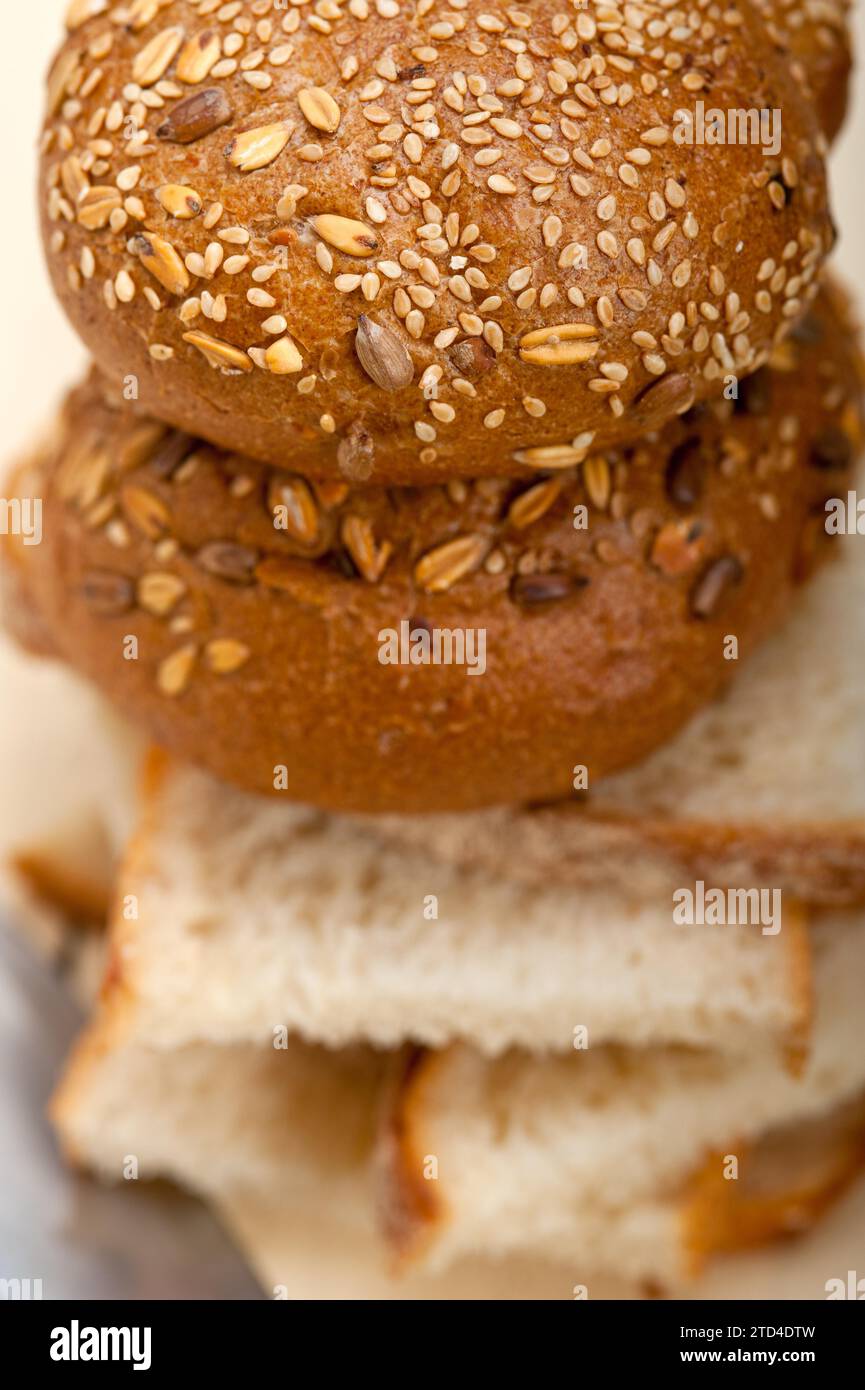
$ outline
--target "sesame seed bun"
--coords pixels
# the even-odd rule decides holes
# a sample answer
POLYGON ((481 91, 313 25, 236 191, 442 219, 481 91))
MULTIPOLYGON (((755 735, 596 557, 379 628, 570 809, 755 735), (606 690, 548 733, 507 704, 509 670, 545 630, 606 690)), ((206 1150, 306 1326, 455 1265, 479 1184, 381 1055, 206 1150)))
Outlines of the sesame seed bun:
POLYGON ((40 190, 46 246, 55 288, 99 365, 157 417, 217 444, 312 477, 363 483, 420 483, 458 476, 517 476, 581 461, 589 452, 630 440, 721 391, 726 377, 754 371, 805 309, 833 233, 827 208, 820 113, 843 92, 845 47, 831 7, 815 16, 777 4, 680 11, 656 2, 598 9, 544 0, 506 13, 466 4, 355 4, 323 18, 313 6, 145 0, 121 8, 84 0, 71 6, 68 36, 50 71, 40 190), (700 102, 707 109, 779 113, 780 143, 682 144, 700 102))
POLYGON ((701 405, 637 445, 593 455, 582 466, 525 483, 487 479, 419 489, 349 489, 343 484, 308 485, 298 476, 219 451, 133 412, 91 378, 65 404, 58 443, 14 484, 22 494, 44 498, 44 543, 11 551, 19 585, 61 654, 92 679, 157 741, 231 782, 332 808, 362 811, 444 810, 569 796, 577 764, 587 768, 589 783, 639 760, 670 737, 721 688, 788 609, 797 584, 823 555, 825 498, 845 494, 861 435, 859 367, 854 342, 840 312, 823 297, 763 369, 741 384, 738 399, 701 405), (474 632, 463 663, 406 663, 390 635, 474 632))
POLYGON ((849 27, 851 0, 751 0, 764 23, 769 40, 776 53, 787 63, 793 76, 809 94, 816 108, 822 129, 830 140, 837 135, 846 117, 852 64, 851 38, 849 27))

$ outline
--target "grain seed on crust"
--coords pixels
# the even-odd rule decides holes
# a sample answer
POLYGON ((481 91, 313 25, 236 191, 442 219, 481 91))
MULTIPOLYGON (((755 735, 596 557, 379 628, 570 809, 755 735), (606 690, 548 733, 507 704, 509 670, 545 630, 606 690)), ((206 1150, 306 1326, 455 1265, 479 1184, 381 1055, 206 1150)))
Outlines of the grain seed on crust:
POLYGON ((597 330, 592 324, 572 322, 534 330, 520 338, 519 349, 521 359, 525 362, 543 366, 578 365, 590 361, 597 353, 600 345, 597 341, 597 330))
POLYGON ((157 672, 157 686, 161 693, 168 697, 177 697, 184 693, 190 681, 198 654, 198 650, 196 644, 187 644, 177 650, 159 664, 157 672))
POLYGON ((179 102, 172 110, 165 121, 160 124, 156 131, 157 138, 166 142, 188 144, 203 138, 227 123, 232 117, 232 108, 222 88, 208 88, 192 95, 179 102))
POLYGON ((213 673, 223 675, 231 674, 242 668, 251 658, 251 650, 247 645, 234 639, 214 639, 207 644, 204 650, 205 663, 213 673))
POLYGON ((380 325, 365 315, 359 315, 355 338, 355 351, 361 365, 368 376, 383 390, 396 391, 409 385, 413 378, 413 364, 408 350, 393 331, 380 325))
POLYGON ((341 539, 359 572, 369 583, 378 583, 393 552, 393 546, 387 541, 377 546, 371 523, 365 518, 350 514, 343 519, 340 530, 341 539))
POLYGON ((298 103, 305 118, 315 129, 332 134, 338 129, 341 118, 340 107, 333 97, 323 87, 303 88, 298 94, 298 103))
POLYGON ((482 563, 490 546, 485 538, 477 534, 469 534, 445 543, 428 552, 417 562, 414 572, 415 583, 428 594, 446 592, 460 579, 477 569, 482 563))
POLYGON ((183 295, 189 290, 190 278, 184 263, 171 243, 154 234, 138 234, 130 241, 130 250, 139 257, 142 265, 172 294, 178 296, 183 295))
POLYGON ((198 349, 207 359, 213 367, 225 371, 252 372, 253 364, 247 355, 231 345, 210 335, 197 331, 192 331, 183 335, 183 339, 198 349))
POLYGON ((322 214, 313 219, 313 227, 321 238, 331 246, 347 255, 357 258, 367 258, 378 250, 379 243, 374 231, 367 224, 345 217, 332 214, 322 214))
POLYGON ((712 563, 699 579, 692 592, 690 603, 691 611, 696 618, 709 619, 715 616, 729 590, 741 581, 744 576, 744 568, 740 560, 734 555, 725 555, 712 563))
POLYGON ((230 163, 236 168, 245 173, 256 171, 269 165, 280 155, 288 141, 291 131, 290 124, 274 123, 246 131, 235 137, 226 148, 226 155, 230 163))

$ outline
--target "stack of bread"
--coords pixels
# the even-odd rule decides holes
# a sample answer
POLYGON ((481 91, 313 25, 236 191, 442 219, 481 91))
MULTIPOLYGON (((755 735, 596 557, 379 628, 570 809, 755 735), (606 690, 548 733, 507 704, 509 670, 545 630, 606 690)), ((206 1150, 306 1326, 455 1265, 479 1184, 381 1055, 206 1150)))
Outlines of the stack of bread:
MULTIPOLYGON (((72 0, 66 39, 50 70, 40 180, 45 246, 55 287, 95 364, 6 490, 43 503, 42 543, 5 545, 6 616, 20 642, 87 677, 147 740, 128 845, 112 869, 108 964, 100 1000, 57 1093, 53 1117, 70 1158, 112 1180, 167 1176, 209 1197, 259 1247, 269 1283, 324 1211, 336 1267, 349 1269, 351 1240, 373 1254, 355 1295, 461 1296, 478 1296, 571 1296, 610 1276, 632 1290, 679 1290, 714 1256, 812 1225, 856 1177, 865 1157, 865 738, 860 717, 864 566, 856 536, 832 537, 862 438, 862 371, 848 304, 822 268, 834 241, 824 157, 844 114, 849 56, 843 3, 530 0, 520 9, 463 0, 72 0)), ((17 861, 34 881, 82 885, 58 851, 24 845, 17 861)), ((130 755, 104 722, 78 754, 124 776, 130 755)))

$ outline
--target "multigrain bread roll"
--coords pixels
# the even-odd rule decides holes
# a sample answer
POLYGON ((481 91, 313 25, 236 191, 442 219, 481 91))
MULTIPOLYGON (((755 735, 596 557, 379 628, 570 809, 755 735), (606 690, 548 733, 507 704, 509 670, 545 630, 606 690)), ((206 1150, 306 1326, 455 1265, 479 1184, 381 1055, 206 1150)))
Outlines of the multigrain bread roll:
POLYGON ((334 809, 427 811, 556 798, 597 779, 646 756, 713 696, 788 608, 796 583, 823 552, 825 498, 844 494, 860 434, 858 358, 842 317, 825 301, 775 353, 775 364, 741 383, 738 399, 696 409, 655 437, 526 486, 491 479, 445 488, 311 492, 298 478, 211 449, 103 401, 92 379, 67 400, 61 447, 16 479, 16 489, 44 499, 44 541, 13 553, 20 583, 61 653, 164 745, 229 781, 334 809))
POLYGON ((753 0, 754 6, 762 17, 770 43, 815 105, 822 129, 830 139, 837 135, 846 115, 852 60, 849 26, 851 0, 753 0))
POLYGON ((865 548, 859 535, 841 538, 831 561, 799 597, 791 619, 757 654, 723 696, 697 715, 686 729, 644 761, 568 801, 529 808, 503 808, 457 815, 375 817, 376 834, 395 840, 404 854, 418 850, 447 864, 505 874, 534 889, 560 883, 581 890, 625 884, 638 900, 657 900, 688 880, 701 879, 716 886, 770 884, 807 903, 829 906, 865 905, 865 667, 865 548))
POLYGON ((595 9, 549 0, 507 12, 457 4, 275 8, 266 0, 217 7, 211 0, 146 0, 112 8, 86 0, 71 7, 68 36, 50 72, 40 191, 46 246, 54 284, 74 323, 102 367, 117 380, 135 376, 143 404, 160 418, 221 445, 310 476, 401 484, 562 466, 653 428, 757 367, 806 306, 833 232, 827 208, 819 111, 843 92, 846 57, 835 19, 767 3, 676 11, 661 3, 595 9))

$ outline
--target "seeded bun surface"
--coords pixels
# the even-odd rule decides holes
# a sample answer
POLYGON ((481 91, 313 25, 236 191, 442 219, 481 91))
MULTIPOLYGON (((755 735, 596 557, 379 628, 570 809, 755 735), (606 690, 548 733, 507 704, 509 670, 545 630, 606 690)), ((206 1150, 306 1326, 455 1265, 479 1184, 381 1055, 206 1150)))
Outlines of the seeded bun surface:
POLYGON ((813 100, 823 131, 830 140, 837 135, 846 117, 852 64, 852 53, 849 23, 853 0, 754 0, 774 50, 788 63, 791 73, 813 100))
POLYGON ((590 781, 638 760, 670 736, 723 685, 788 608, 794 588, 823 552, 825 498, 844 495, 860 432, 857 363, 850 332, 822 298, 765 367, 741 384, 738 400, 700 405, 652 439, 529 483, 487 479, 418 489, 310 488, 297 476, 213 449, 106 400, 95 377, 71 395, 64 410, 58 445, 16 484, 22 494, 44 497, 44 543, 15 551, 18 582, 61 655, 94 680, 159 742, 226 779, 260 791, 274 791, 274 769, 285 766, 289 796, 335 809, 437 811, 568 796, 576 764, 588 766, 590 781), (405 621, 413 632, 484 630, 486 670, 472 677, 466 664, 381 664, 382 635, 405 621), (738 640, 738 660, 724 657, 728 635, 738 640), (128 638, 138 640, 134 660, 124 654, 128 638))
POLYGON ((839 11, 821 5, 819 21, 781 4, 587 6, 540 0, 514 11, 453 3, 277 9, 266 0, 168 0, 114 6, 83 0, 70 9, 70 32, 50 72, 40 196, 51 273, 71 319, 100 364, 116 381, 135 376, 141 403, 156 416, 226 447, 316 477, 412 484, 461 475, 521 475, 579 463, 588 451, 637 437, 756 368, 807 305, 815 273, 831 244, 818 113, 844 93, 839 11), (781 149, 767 156, 757 144, 680 144, 673 134, 698 103, 723 110, 764 108, 781 112, 781 149))

